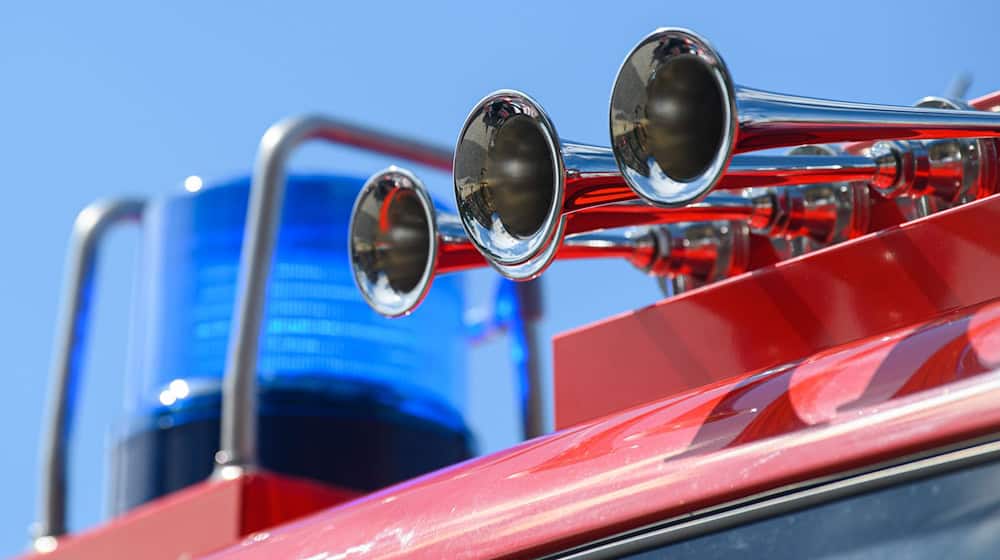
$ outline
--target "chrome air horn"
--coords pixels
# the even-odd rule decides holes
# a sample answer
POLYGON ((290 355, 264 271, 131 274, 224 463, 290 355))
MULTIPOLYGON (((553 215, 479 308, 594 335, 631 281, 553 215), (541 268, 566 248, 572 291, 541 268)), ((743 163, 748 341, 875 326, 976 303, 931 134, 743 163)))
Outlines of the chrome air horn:
MULTIPOLYGON (((454 170, 455 193, 460 218, 472 242, 507 277, 521 280, 539 275, 553 259, 562 235, 589 230, 593 227, 570 229, 566 219, 604 205, 622 206, 624 212, 644 212, 643 205, 636 205, 640 192, 627 174, 623 177, 612 149, 560 140, 550 119, 538 103, 521 92, 499 91, 481 100, 467 118, 456 146, 454 170)), ((719 187, 733 189, 760 186, 818 184, 846 181, 862 181, 890 185, 898 178, 898 158, 893 146, 881 145, 866 156, 846 155, 744 155, 733 158, 719 187)), ((692 219, 732 219, 731 215, 706 215, 703 208, 698 218, 684 216, 690 209, 676 208, 677 216, 663 215, 658 221, 688 221, 692 219)), ((683 206, 692 200, 670 206, 683 206)))
POLYGON ((871 200, 868 189, 861 183, 836 182, 789 187, 750 189, 744 194, 712 193, 703 200, 684 207, 665 209, 651 206, 641 201, 630 201, 589 208, 567 215, 565 222, 565 235, 572 235, 612 228, 698 221, 744 221, 753 233, 774 238, 805 238, 822 245, 850 239, 868 233, 869 227, 871 200))
POLYGON ((349 229, 349 256, 355 281, 366 302, 380 314, 390 317, 405 316, 418 306, 426 296, 435 275, 485 265, 483 258, 468 241, 457 217, 435 208, 428 192, 419 179, 408 170, 392 167, 374 175, 365 183, 355 201, 351 215, 349 229))
MULTIPOLYGON (((390 317, 404 316, 412 312, 426 296, 435 275, 484 266, 488 263, 468 239, 458 222, 458 217, 435 208, 427 191, 419 179, 407 170, 391 167, 368 180, 359 194, 352 212, 349 235, 349 252, 355 281, 368 304, 380 314, 390 317)), ((624 258, 645 272, 656 275, 683 274, 704 283, 739 273, 747 268, 750 233, 745 222, 714 222, 599 232, 567 236, 554 257, 561 259, 596 258, 624 258)))
MULTIPOLYGON (((621 171, 635 191, 651 203, 667 207, 691 203, 718 186, 736 159, 733 154, 795 145, 878 140, 915 140, 1000 137, 1000 115, 985 112, 926 107, 915 108, 821 100, 753 90, 735 85, 721 57, 709 43, 690 31, 663 27, 643 39, 626 58, 614 83, 610 111, 611 142, 621 171)), ((911 170, 901 169, 903 177, 911 170)), ((897 147, 912 147, 912 142, 897 147)))
MULTIPOLYGON (((614 150, 560 140, 552 123, 540 105, 522 92, 502 91, 487 96, 474 107, 461 132, 455 154, 454 177, 459 214, 472 241, 503 275, 515 279, 531 278, 543 271, 553 258, 560 236, 573 232, 566 225, 566 217, 602 205, 626 203, 639 198, 651 201, 642 177, 627 170, 643 166, 631 150, 621 149, 622 140, 633 141, 639 136, 616 136, 614 150)), ((889 197, 905 193, 923 195, 954 190, 955 180, 965 185, 963 192, 991 193, 997 190, 996 177, 984 170, 996 167, 996 149, 993 141, 948 139, 937 141, 952 147, 942 152, 958 153, 954 146, 964 147, 964 166, 957 170, 954 157, 935 157, 931 142, 881 142, 868 147, 863 155, 826 154, 770 155, 739 155, 727 158, 725 173, 717 174, 703 187, 707 190, 771 186, 824 184, 833 182, 862 181, 889 197)), ((705 195, 700 189, 697 197, 652 201, 656 206, 670 208, 681 207, 705 195)), ((669 123, 645 121, 645 129, 661 135, 669 123)), ((911 109, 934 115, 950 113, 942 109, 911 109)), ((984 115, 973 111, 949 111, 953 115, 984 115)), ((724 216, 703 219, 730 219, 724 216)))
MULTIPOLYGON (((876 143, 866 152, 877 153, 894 152, 900 160, 899 168, 901 172, 896 181, 872 186, 882 195, 891 198, 902 196, 919 197, 936 197, 948 204, 957 204, 985 197, 1000 190, 1000 177, 998 173, 1000 151, 996 140, 985 138, 944 138, 921 141, 884 141, 876 143)), ((916 107, 973 111, 970 105, 960 101, 939 97, 926 97, 917 103, 916 107)))

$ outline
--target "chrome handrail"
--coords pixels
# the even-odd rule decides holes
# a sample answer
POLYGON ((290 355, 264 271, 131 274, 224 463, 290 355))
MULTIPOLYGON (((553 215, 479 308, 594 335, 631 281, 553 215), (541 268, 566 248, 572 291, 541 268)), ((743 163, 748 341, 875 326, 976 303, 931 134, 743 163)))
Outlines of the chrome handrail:
POLYGON ((71 391, 83 354, 79 350, 83 340, 86 315, 88 310, 99 247, 105 233, 114 225, 127 221, 141 221, 146 201, 138 198, 118 198, 94 202, 81 211, 74 222, 67 259, 68 274, 59 306, 59 315, 50 373, 50 384, 46 413, 46 427, 41 444, 41 469, 39 517, 32 528, 33 546, 38 551, 52 550, 56 537, 66 534, 66 470, 73 395, 71 391))

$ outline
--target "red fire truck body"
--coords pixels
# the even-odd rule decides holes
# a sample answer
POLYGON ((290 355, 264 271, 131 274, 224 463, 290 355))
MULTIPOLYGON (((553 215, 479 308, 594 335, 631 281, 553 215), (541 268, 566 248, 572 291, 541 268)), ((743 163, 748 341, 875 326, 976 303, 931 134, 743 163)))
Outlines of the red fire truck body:
POLYGON ((1000 427, 1000 284, 1000 237, 989 233, 1000 217, 1000 198, 993 196, 665 300, 661 303, 564 334, 555 341, 557 432, 364 496, 261 472, 206 482, 141 507, 97 530, 60 539, 50 558, 175 558, 204 556, 239 559, 619 557, 932 477, 988 464, 1000 451, 995 435, 1000 427))

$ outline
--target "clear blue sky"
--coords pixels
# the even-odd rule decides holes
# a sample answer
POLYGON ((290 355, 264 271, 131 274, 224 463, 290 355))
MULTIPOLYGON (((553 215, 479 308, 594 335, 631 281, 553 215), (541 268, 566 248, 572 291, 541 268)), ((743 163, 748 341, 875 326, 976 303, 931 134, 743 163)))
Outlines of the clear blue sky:
MULTIPOLYGON (((485 93, 503 87, 524 89, 543 102, 564 138, 607 144, 607 99, 618 64, 634 43, 655 26, 676 25, 693 28, 716 43, 740 84, 792 93, 907 105, 927 94, 942 94, 960 70, 973 74, 972 95, 1000 87, 997 24, 1000 12, 996 2, 797 2, 505 2, 501 3, 255 2, 230 3, 196 2, 4 2, 0 10, 0 163, 4 185, 4 216, 1 222, 0 337, 4 390, 0 395, 0 432, 6 447, 0 467, 0 557, 20 551, 35 511, 37 446, 66 241, 75 212, 95 198, 125 193, 163 195, 179 191, 183 178, 194 173, 215 180, 248 172, 261 133, 277 119, 300 112, 320 111, 450 145, 470 106, 485 93)), ((102 261, 94 326, 72 457, 71 525, 77 529, 98 523, 103 517, 105 441, 121 407, 127 319, 136 239, 133 231, 113 234, 102 261)), ((557 264, 547 275, 545 336, 654 301, 658 293, 652 281, 619 262, 557 264)), ((473 350, 473 414, 484 450, 495 450, 514 442, 516 416, 502 341, 473 350)), ((389 161, 359 157, 346 150, 312 147, 294 160, 298 169, 350 171, 365 176, 389 161)), ((437 194, 448 196, 447 177, 425 174, 437 194)), ((494 277, 488 271, 470 276, 480 287, 494 277)))

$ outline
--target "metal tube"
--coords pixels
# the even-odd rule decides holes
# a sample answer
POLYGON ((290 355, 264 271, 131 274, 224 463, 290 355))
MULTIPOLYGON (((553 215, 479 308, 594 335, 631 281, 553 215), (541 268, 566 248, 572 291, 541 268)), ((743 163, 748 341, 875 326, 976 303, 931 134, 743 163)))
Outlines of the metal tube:
MULTIPOLYGON (((566 218, 596 207, 626 203, 647 197, 631 169, 645 164, 621 159, 632 153, 617 146, 613 149, 560 140, 543 107, 524 93, 505 89, 485 97, 474 107, 462 130, 456 148, 454 180, 458 209, 470 238, 507 278, 522 279, 537 277, 551 262, 560 229, 567 230, 566 218)), ((728 169, 710 188, 732 189, 765 186, 825 184, 836 181, 863 181, 875 185, 891 184, 898 180, 900 157, 888 148, 868 155, 740 155, 727 162, 728 169)), ((656 205, 678 209, 692 202, 686 199, 681 203, 656 205)))
POLYGON ((713 193, 704 200, 684 207, 674 208, 660 208, 649 205, 642 201, 634 200, 589 208, 567 215, 566 219, 565 234, 570 235, 606 229, 657 224, 701 221, 744 220, 758 230, 765 230, 777 220, 778 209, 775 198, 770 194, 748 197, 736 194, 720 193, 713 193))
POLYGON ((316 140, 344 144, 399 157, 447 171, 451 169, 452 154, 450 150, 412 139, 380 132, 323 116, 310 115, 284 120, 270 127, 261 139, 254 170, 240 261, 236 300, 229 340, 223 386, 220 449, 216 456, 216 475, 229 478, 257 466, 257 419, 256 414, 258 346, 262 323, 267 284, 269 279, 284 194, 287 163, 294 150, 305 141, 316 140))
POLYGON ((826 183, 859 181, 874 184, 895 180, 898 170, 894 159, 886 157, 849 155, 841 154, 817 155, 757 155, 747 154, 733 157, 725 173, 715 189, 737 189, 758 187, 821 184, 826 183))
POLYGON ((1000 117, 980 111, 964 111, 914 107, 904 107, 814 99, 767 92, 736 86, 735 93, 736 114, 739 120, 737 137, 734 149, 735 153, 807 144, 822 144, 838 142, 876 140, 926 140, 935 139, 1000 137, 1000 117))
POLYGON ((41 464, 39 517, 32 529, 35 549, 40 550, 51 550, 55 538, 66 533, 66 473, 69 439, 72 429, 75 394, 73 390, 77 383, 85 347, 85 332, 99 250, 105 234, 112 226, 126 221, 135 222, 141 221, 145 200, 133 198, 119 198, 92 203, 78 214, 72 230, 66 264, 67 274, 59 307, 59 315, 49 377, 50 385, 46 408, 46 426, 41 445, 41 464))
POLYGON ((520 382, 526 385, 522 390, 524 396, 522 406, 522 432, 525 440, 547 434, 546 411, 546 400, 542 391, 544 386, 543 369, 541 362, 542 350, 539 320, 543 313, 542 303, 543 299, 541 282, 537 281, 519 282, 514 285, 518 307, 518 315, 511 333, 511 344, 521 344, 521 353, 514 352, 514 361, 519 373, 520 382))
MULTIPOLYGON (((568 235, 561 244, 556 254, 556 260, 611 258, 623 258, 641 269, 650 270, 661 261, 671 256, 658 254, 656 236, 650 228, 630 228, 625 230, 609 230, 568 235)), ((437 237, 438 252, 449 251, 464 257, 453 261, 438 260, 436 265, 430 267, 427 281, 422 279, 419 289, 426 289, 437 275, 484 267, 492 264, 481 255, 467 238, 449 237, 437 237)), ((422 300, 418 299, 402 311, 386 302, 386 298, 399 297, 382 293, 360 282, 359 288, 372 308, 389 317, 403 316, 412 312, 422 300)), ((385 268, 362 264, 360 260, 354 260, 355 276, 392 274, 385 268)), ((382 244, 381 250, 395 249, 382 244)), ((672 266, 685 267, 684 263, 672 266)))
MULTIPOLYGON (((418 178, 407 170, 393 167, 375 175, 367 181, 354 204, 349 235, 350 258, 356 283, 364 298, 373 309, 388 317, 405 316, 420 305, 436 275, 496 264, 481 255, 462 229, 456 216, 434 208, 426 188, 418 178)), ((667 246, 662 237, 670 228, 621 230, 569 234, 558 246, 552 259, 624 258, 642 270, 655 272, 696 267, 677 257, 680 251, 686 251, 687 259, 695 258, 688 245, 671 248, 671 253, 657 252, 667 246)), ((732 218, 742 219, 746 228, 755 221, 762 228, 783 227, 794 220, 777 220, 780 197, 769 193, 753 198, 713 194, 719 201, 713 208, 711 199, 690 208, 658 209, 643 205, 637 201, 583 210, 569 216, 570 229, 576 220, 589 219, 592 212, 598 220, 604 212, 613 213, 615 209, 626 208, 640 210, 626 215, 622 223, 654 223, 704 221, 718 222, 732 218)), ((834 222, 836 212, 827 212, 834 222)), ((799 206, 808 206, 803 198, 799 206)))
MULTIPOLYGON (((862 155, 835 154, 829 155, 769 155, 741 154, 733 157, 725 173, 714 188, 726 190, 761 187, 817 184, 833 182, 863 181, 876 184, 894 181, 898 172, 893 159, 862 155)), ((567 214, 598 206, 627 201, 640 200, 640 196, 631 188, 618 169, 612 149, 561 141, 561 153, 566 171, 565 192, 562 213, 567 214), (611 166, 602 171, 594 167, 599 152, 605 165, 611 166)))
POLYGON ((916 140, 1000 137, 1000 115, 978 111, 923 107, 904 107, 814 99, 760 91, 735 85, 721 56, 706 40, 685 29, 662 28, 645 37, 627 56, 615 81, 609 115, 614 147, 624 175, 643 197, 658 205, 673 206, 697 200, 717 186, 735 153, 808 144, 877 140, 916 140))

